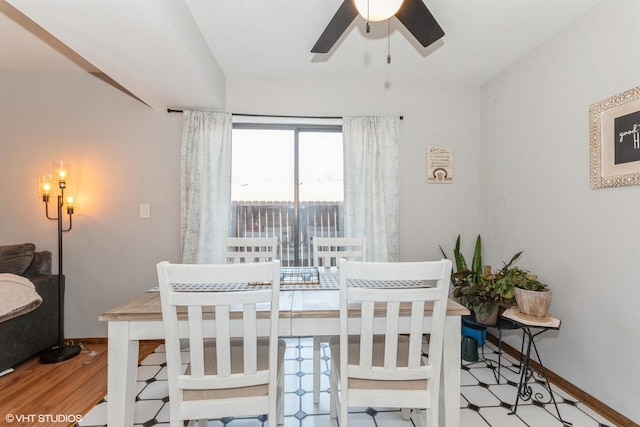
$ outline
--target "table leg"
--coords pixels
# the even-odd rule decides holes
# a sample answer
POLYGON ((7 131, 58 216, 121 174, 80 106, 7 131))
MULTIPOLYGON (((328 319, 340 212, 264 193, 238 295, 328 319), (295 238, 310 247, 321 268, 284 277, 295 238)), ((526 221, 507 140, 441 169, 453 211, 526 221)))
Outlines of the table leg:
POLYGON ((442 375, 441 388, 441 395, 444 399, 444 422, 441 409, 440 413, 441 424, 450 427, 460 427, 460 382, 461 336, 461 316, 447 316, 445 322, 442 375))
POLYGON ((125 427, 132 426, 134 421, 134 411, 137 367, 139 347, 139 341, 129 339, 129 329, 130 323, 126 321, 110 321, 108 325, 108 341, 109 345, 108 356, 108 395, 107 418, 109 427, 125 427))
POLYGON ((320 372, 321 366, 321 337, 315 336, 313 339, 313 403, 319 403, 321 374, 320 372))

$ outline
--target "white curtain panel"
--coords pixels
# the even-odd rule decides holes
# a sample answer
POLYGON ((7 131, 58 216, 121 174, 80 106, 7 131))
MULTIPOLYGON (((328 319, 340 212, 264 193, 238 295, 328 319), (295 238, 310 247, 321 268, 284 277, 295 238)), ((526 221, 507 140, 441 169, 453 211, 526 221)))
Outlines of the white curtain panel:
POLYGON ((229 214, 231 207, 231 151, 232 115, 228 113, 207 111, 183 111, 183 128, 181 158, 181 250, 183 263, 223 263, 223 243, 229 229, 229 214))
POLYGON ((367 260, 381 262, 398 260, 398 221, 399 199, 399 117, 343 117, 345 208, 345 232, 347 236, 365 236, 367 240, 367 260))

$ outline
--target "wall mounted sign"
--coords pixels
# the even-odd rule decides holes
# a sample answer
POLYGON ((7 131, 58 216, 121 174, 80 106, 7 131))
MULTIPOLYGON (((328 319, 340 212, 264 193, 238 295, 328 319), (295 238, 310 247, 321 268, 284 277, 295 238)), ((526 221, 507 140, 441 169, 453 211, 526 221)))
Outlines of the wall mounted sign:
POLYGON ((451 183, 453 179, 453 148, 448 146, 428 146, 427 149, 426 167, 427 173, 427 183, 451 183))
POLYGON ((591 105, 589 110, 590 130, 590 174, 591 188, 600 188, 633 185, 640 185, 640 86, 591 105))

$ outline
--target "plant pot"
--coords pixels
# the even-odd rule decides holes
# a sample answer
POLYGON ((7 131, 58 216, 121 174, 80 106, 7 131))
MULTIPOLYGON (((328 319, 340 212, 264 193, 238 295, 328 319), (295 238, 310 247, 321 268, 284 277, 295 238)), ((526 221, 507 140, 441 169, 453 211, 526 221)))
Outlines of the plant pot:
POLYGON ((547 313, 552 297, 552 290, 540 291, 532 291, 521 289, 522 288, 514 288, 515 292, 516 303, 519 311, 523 314, 538 317, 544 317, 547 313))
POLYGON ((476 362, 479 360, 478 349, 478 343, 475 338, 464 336, 461 345, 461 355, 463 360, 469 362, 476 362))
POLYGON ((482 315, 479 310, 475 312, 475 318, 476 322, 485 325, 494 325, 497 323, 499 310, 497 307, 496 309, 492 311, 488 316, 482 317, 482 315))

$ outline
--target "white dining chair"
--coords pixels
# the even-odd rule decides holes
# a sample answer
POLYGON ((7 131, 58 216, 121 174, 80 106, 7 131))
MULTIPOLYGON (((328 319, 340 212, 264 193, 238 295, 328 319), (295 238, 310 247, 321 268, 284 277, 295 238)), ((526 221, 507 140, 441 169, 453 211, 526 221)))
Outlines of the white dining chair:
MULTIPOLYGON (((313 265, 317 267, 326 267, 337 266, 339 259, 366 261, 366 237, 323 237, 315 236, 313 239, 313 265)), ((323 342, 328 342, 328 337, 315 336, 313 340, 313 399, 314 403, 319 403, 321 376, 320 370, 321 360, 321 346, 323 342)))
POLYGON ((157 265, 164 328, 169 391, 170 427, 182 426, 185 420, 201 420, 200 425, 206 425, 206 419, 229 417, 267 415, 271 425, 283 423, 283 367, 285 342, 278 339, 280 270, 280 261, 239 264, 171 264, 163 261, 157 265), (189 363, 185 370, 183 366, 180 338, 188 340, 188 349, 189 363), (250 283, 268 283, 272 284, 253 288, 250 283), (239 290, 230 285, 245 286, 239 290), (188 321, 186 325, 181 323, 184 318, 188 321))
POLYGON ((366 261, 366 237, 323 237, 315 236, 313 239, 313 264, 318 267, 322 266, 326 267, 337 266, 339 258, 344 258, 348 260, 353 260, 366 261))
POLYGON ((405 416, 415 409, 412 419, 419 426, 438 426, 438 413, 445 317, 452 265, 450 260, 422 262, 372 263, 339 260, 340 286, 340 335, 330 339, 330 349, 332 354, 330 406, 331 418, 338 417, 340 427, 348 427, 348 407, 387 407, 402 408, 405 416), (430 349, 428 357, 422 358, 422 334, 430 334, 430 349), (414 287, 422 282, 430 287, 414 287), (401 313, 409 314, 410 318, 400 317, 401 313))
POLYGON ((271 261, 277 259, 277 250, 278 242, 277 237, 226 237, 224 244, 224 263, 243 263, 271 261))

